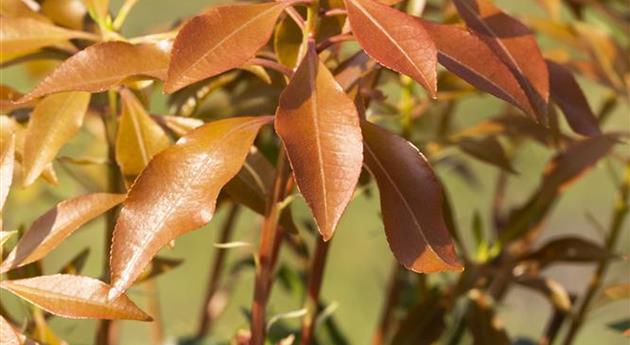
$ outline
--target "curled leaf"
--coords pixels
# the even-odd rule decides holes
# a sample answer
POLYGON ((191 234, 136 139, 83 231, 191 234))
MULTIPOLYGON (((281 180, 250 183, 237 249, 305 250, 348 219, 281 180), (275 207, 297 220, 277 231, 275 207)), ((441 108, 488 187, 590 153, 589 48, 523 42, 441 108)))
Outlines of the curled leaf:
POLYGON ((432 169, 422 154, 407 141, 363 120, 362 125, 364 141, 365 163, 376 180, 381 196, 381 206, 387 239, 391 249, 398 261, 407 268, 416 272, 425 273, 444 271, 462 271, 462 266, 458 259, 445 222, 442 209, 443 199, 441 187, 432 169))
POLYGON ((354 35, 365 52, 386 67, 409 76, 423 86, 428 92, 430 96, 435 97, 437 88, 436 74, 437 60, 437 51, 431 37, 418 19, 374 0, 345 0, 349 21, 354 35))
POLYGON ((0 267, 0 272, 5 272, 13 268, 19 267, 41 259, 54 249, 67 237, 84 224, 122 202, 126 198, 124 194, 95 193, 81 196, 61 202, 36 220, 23 236, 5 260, 0 267))
POLYGON ((79 52, 66 60, 60 65, 31 91, 19 101, 23 102, 52 93, 67 91, 101 92, 121 83, 126 79, 133 76, 145 76, 160 79, 165 79, 169 59, 167 47, 151 44, 139 44, 135 45, 124 42, 118 41, 114 42, 106 42, 93 45, 79 52))
POLYGON ((512 71, 527 95, 539 121, 545 124, 549 95, 549 75, 544 59, 533 34, 526 26, 514 18, 504 13, 488 0, 455 0, 454 3, 459 13, 470 29, 477 33, 503 61, 512 71))
POLYGON ((330 72, 320 61, 314 49, 309 49, 288 85, 281 95, 275 122, 275 127, 284 144, 297 186, 312 211, 320 232, 326 241, 331 238, 339 220, 351 199, 361 171, 362 155, 361 135, 358 114, 353 102, 343 91, 330 72))
POLYGON ((144 321, 151 321, 152 318, 139 309, 126 295, 122 295, 112 300, 107 300, 107 294, 109 290, 109 286, 101 281, 88 277, 72 275, 57 274, 18 280, 7 280, 0 282, 0 288, 7 290, 49 312, 62 317, 81 319, 89 318, 96 319, 124 319, 144 321))
POLYGON ((438 61, 450 71, 479 89, 489 93, 510 103, 520 108, 526 113, 534 115, 535 113, 530 104, 527 96, 510 70, 483 40, 475 34, 451 25, 446 25, 423 21, 424 26, 431 36, 438 50, 438 61))
POLYGON ((71 92, 51 95, 39 102, 33 111, 26 131, 22 164, 24 171, 23 180, 25 186, 32 184, 35 180, 52 161, 61 147, 79 131, 88 107, 91 94, 83 92, 71 92))
POLYGON ((182 27, 175 40, 165 88, 166 93, 171 93, 200 80, 208 78, 231 69, 239 67, 255 56, 256 52, 268 41, 273 31, 277 18, 290 3, 286 1, 247 5, 231 5, 215 7, 203 14, 193 18, 182 27))
POLYGON ((218 194, 223 186, 238 173, 260 128, 271 121, 272 117, 236 117, 209 123, 194 130, 182 138, 174 145, 155 156, 140 175, 132 187, 121 211, 114 231, 110 262, 111 279, 113 287, 110 293, 110 299, 116 298, 134 282, 158 251, 166 244, 180 235, 196 229, 209 222, 213 215, 218 194))

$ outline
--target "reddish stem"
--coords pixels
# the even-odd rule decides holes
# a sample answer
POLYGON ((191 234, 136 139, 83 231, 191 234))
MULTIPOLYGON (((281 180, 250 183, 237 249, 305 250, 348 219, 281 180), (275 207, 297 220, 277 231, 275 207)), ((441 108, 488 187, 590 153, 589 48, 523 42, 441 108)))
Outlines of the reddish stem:
POLYGON ((308 312, 303 320, 302 327, 301 345, 307 345, 311 344, 314 334, 315 328, 315 324, 314 320, 316 319, 319 305, 319 297, 321 289, 328 250, 330 245, 330 241, 326 242, 319 236, 317 238, 317 243, 309 279, 306 306, 308 312))

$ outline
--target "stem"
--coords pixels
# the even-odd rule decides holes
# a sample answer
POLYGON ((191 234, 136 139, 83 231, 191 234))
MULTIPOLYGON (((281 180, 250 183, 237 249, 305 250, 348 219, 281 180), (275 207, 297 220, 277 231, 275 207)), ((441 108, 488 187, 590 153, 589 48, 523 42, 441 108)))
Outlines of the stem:
POLYGON ((286 197, 286 185, 289 178, 289 173, 284 149, 281 147, 276 167, 276 173, 272 193, 270 194, 264 221, 262 227, 261 240, 258 252, 258 256, 259 264, 256 271, 255 286, 252 309, 251 338, 250 345, 263 345, 266 335, 266 317, 265 313, 270 293, 273 274, 280 247, 280 243, 283 237, 282 231, 278 224, 280 209, 280 202, 286 197))
POLYGON ((340 34, 332 36, 328 38, 327 38, 318 44, 317 45, 316 50, 318 53, 330 47, 335 44, 346 41, 351 40, 354 38, 352 34, 346 33, 344 34, 340 34))
POLYGON ((326 242, 319 236, 317 236, 317 242, 308 284, 308 293, 305 308, 307 309, 307 313, 303 319, 300 345, 307 345, 311 344, 314 334, 315 328, 315 324, 314 320, 316 319, 318 310, 320 293, 323 279, 323 275, 327 258, 327 254, 330 246, 330 241, 326 242))
POLYGON ((132 8, 134 7, 138 0, 126 0, 121 7, 112 25, 113 29, 117 31, 121 28, 132 8))
MULTIPOLYGON (((207 292, 200 317, 201 322, 194 340, 200 340, 204 338, 212 327, 212 322, 216 314, 213 310, 212 303, 220 285, 223 272, 225 268, 225 263, 227 255, 229 251, 225 250, 216 250, 213 260, 213 265, 210 265, 211 269, 208 283, 207 292)), ((226 243, 230 241, 233 231, 240 209, 237 204, 232 204, 228 212, 227 218, 221 230, 219 243, 226 243)))
MULTIPOLYGON (((563 343, 564 345, 568 345, 572 344, 580 329, 585 319, 590 304, 603 283, 603 279, 610 263, 610 258, 605 258, 600 261, 595 272, 592 277, 585 296, 581 305, 571 325, 563 343)), ((630 192, 630 161, 626 166, 625 180, 620 188, 612 216, 612 220, 608 237, 606 241, 605 247, 608 252, 614 252, 616 245, 621 233, 622 226, 628 214, 629 207, 628 203, 628 199, 630 192)))
POLYGON ((384 305, 383 310, 379 324, 372 338, 372 345, 380 345, 384 344, 385 338, 389 331, 391 323, 393 312, 399 300, 403 285, 405 272, 397 262, 394 262, 391 272, 390 279, 388 285, 388 293, 384 305))
POLYGON ((261 58, 252 58, 248 63, 250 64, 263 66, 276 71, 290 78, 293 76, 293 71, 285 66, 275 61, 270 60, 261 58))

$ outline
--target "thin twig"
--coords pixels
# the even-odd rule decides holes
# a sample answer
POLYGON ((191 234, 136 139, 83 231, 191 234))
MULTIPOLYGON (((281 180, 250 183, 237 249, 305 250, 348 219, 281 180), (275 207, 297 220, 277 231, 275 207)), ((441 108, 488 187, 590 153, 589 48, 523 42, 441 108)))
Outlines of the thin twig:
POLYGON ((307 313, 303 319, 300 345, 310 345, 313 339, 315 328, 315 321, 317 317, 319 302, 319 298, 327 256, 330 244, 330 241, 326 242, 319 236, 317 236, 317 242, 312 265, 309 275, 308 292, 305 308, 307 309, 307 313))
POLYGON ((385 338, 389 332, 390 328, 394 309, 398 303, 404 280, 405 272, 397 262, 395 262, 392 268, 387 290, 388 292, 383 308, 380 321, 372 337, 372 345, 381 345, 385 343, 385 338))
POLYGON ((316 49, 318 53, 338 43, 354 39, 353 35, 349 33, 343 33, 345 34, 340 34, 332 36, 328 38, 317 44, 317 48, 316 49))
POLYGON ((253 58, 247 63, 254 65, 259 65, 276 71, 290 78, 293 76, 293 71, 287 67, 275 61, 270 60, 261 58, 253 58))

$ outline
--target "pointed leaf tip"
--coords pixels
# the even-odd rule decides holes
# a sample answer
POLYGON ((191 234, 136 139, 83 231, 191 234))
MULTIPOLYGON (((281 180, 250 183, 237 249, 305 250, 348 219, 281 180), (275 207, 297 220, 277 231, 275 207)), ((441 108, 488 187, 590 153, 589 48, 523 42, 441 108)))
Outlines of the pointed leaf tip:
POLYGON ((275 121, 275 128, 284 143, 289 161, 292 167, 297 186, 312 211, 320 232, 325 240, 330 240, 343 213, 351 199, 361 171, 363 148, 358 114, 353 102, 343 91, 330 72, 321 62, 314 49, 309 49, 288 85, 281 95, 275 121))

